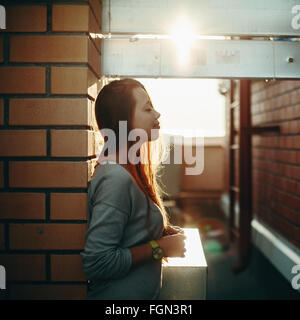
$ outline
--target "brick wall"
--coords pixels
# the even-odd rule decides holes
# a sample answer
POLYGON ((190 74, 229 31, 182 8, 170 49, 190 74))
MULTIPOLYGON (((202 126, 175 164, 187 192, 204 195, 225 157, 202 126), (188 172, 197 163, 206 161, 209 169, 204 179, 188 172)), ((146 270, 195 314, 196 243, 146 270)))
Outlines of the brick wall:
POLYGON ((100 63, 101 39, 96 39, 93 35, 101 32, 101 0, 92 0, 88 1, 25 1, 4 2, 7 15, 7 29, 0 33, 0 207, 0 264, 5 266, 7 278, 7 299, 81 299, 86 297, 86 286, 79 253, 84 248, 84 236, 86 229, 86 212, 87 184, 90 179, 98 150, 95 145, 97 127, 94 116, 94 101, 101 86, 101 68, 100 63))
POLYGON ((253 205, 254 215, 259 219, 278 232, 289 241, 300 249, 300 81, 289 81, 271 81, 267 83, 264 81, 252 81, 252 121, 253 125, 280 125, 280 134, 270 133, 253 137, 252 141, 253 151, 253 205))

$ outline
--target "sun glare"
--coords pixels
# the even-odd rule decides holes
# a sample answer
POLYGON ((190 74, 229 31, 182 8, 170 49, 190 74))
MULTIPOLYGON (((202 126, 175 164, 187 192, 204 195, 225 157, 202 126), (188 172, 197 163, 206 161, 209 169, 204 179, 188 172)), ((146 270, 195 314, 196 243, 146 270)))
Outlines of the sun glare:
POLYGON ((160 121, 161 127, 161 133, 172 136, 181 135, 186 137, 197 136, 198 132, 206 137, 223 137, 225 134, 225 101, 224 96, 219 93, 218 88, 218 80, 214 79, 167 79, 137 78, 137 80, 143 83, 148 91, 154 106, 157 111, 161 113, 160 121))
POLYGON ((183 18, 173 27, 171 37, 177 48, 178 54, 178 62, 182 65, 184 65, 188 62, 189 58, 190 49, 195 40, 195 34, 191 25, 183 18))
POLYGON ((185 257, 168 257, 168 261, 164 263, 164 267, 207 267, 207 263, 205 257, 203 249, 199 232, 197 228, 183 228, 184 234, 186 235, 185 246, 186 250, 185 257))

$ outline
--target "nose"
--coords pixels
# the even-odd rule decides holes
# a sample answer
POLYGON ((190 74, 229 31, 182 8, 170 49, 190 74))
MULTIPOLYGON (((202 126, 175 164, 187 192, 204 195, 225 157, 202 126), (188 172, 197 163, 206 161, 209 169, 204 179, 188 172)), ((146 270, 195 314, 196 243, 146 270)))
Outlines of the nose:
POLYGON ((156 111, 156 115, 157 113, 156 118, 157 119, 162 115, 160 113, 156 111))

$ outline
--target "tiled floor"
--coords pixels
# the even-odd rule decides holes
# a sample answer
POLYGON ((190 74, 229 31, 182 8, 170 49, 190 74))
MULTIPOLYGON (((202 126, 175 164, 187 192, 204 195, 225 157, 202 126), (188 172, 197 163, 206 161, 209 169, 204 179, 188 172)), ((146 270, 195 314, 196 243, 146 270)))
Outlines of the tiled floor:
POLYGON ((291 284, 281 275, 256 247, 252 247, 251 261, 247 269, 237 275, 232 272, 232 265, 236 262, 237 258, 236 242, 231 244, 228 242, 228 224, 224 214, 217 203, 213 201, 203 201, 202 205, 187 206, 171 211, 172 223, 186 227, 195 227, 199 228, 201 238, 208 266, 208 287, 207 300, 216 299, 228 300, 245 299, 249 300, 256 299, 283 299, 300 299, 300 294, 292 288, 291 284))

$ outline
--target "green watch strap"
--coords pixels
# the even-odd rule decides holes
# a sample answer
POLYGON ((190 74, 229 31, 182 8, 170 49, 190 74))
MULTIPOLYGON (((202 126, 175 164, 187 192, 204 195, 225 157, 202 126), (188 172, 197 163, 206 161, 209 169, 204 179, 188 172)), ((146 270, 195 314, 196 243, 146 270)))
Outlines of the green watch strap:
POLYGON ((158 243, 154 240, 152 240, 148 243, 150 243, 153 249, 159 247, 158 243))

